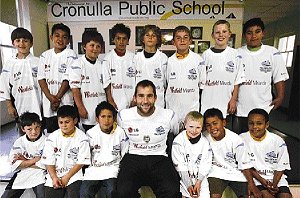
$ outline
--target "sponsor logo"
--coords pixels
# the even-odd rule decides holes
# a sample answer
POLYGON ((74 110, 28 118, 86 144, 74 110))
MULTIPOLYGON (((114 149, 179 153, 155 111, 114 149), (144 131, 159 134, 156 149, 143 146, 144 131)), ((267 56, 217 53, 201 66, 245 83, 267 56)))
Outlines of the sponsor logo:
POLYGON ((68 158, 74 160, 72 161, 77 161, 77 159, 79 151, 79 147, 75 147, 70 149, 68 154, 67 155, 68 158))
POLYGON ((153 77, 159 79, 163 78, 162 77, 162 73, 160 68, 156 68, 154 71, 153 77))
POLYGON ((14 81, 16 81, 20 79, 22 73, 20 71, 18 72, 13 74, 14 81))
POLYGON ((85 91, 84 93, 84 97, 87 98, 96 98, 100 96, 101 94, 99 92, 95 92, 85 91))
POLYGON ((194 69, 190 69, 189 71, 188 78, 190 80, 196 80, 197 78, 197 74, 196 69, 192 68, 194 69))
POLYGON ((58 72, 61 73, 65 73, 67 68, 67 65, 65 64, 61 64, 59 68, 58 67, 58 72))
POLYGON ((278 161, 278 153, 277 155, 274 151, 270 151, 272 152, 266 153, 265 158, 265 162, 272 164, 279 162, 278 161))
POLYGON ((225 155, 224 160, 230 163, 235 163, 235 154, 231 152, 227 152, 225 155))
POLYGON ((32 77, 36 78, 37 76, 38 71, 38 67, 33 67, 32 70, 32 77))
POLYGON ((165 134, 166 131, 165 130, 162 126, 160 126, 154 130, 156 130, 157 131, 153 134, 156 135, 161 135, 165 134))
POLYGON ((17 88, 19 89, 17 89, 19 93, 22 93, 30 91, 34 89, 33 86, 29 85, 30 86, 21 86, 17 88))
POLYGON ((207 65, 206 68, 206 72, 208 73, 212 72, 212 65, 207 65))
POLYGON ((262 72, 267 73, 272 71, 272 69, 271 64, 269 60, 264 61, 262 62, 260 68, 258 69, 262 72))
POLYGON ((133 67, 129 67, 127 70, 126 75, 129 77, 135 77, 135 71, 133 67))
POLYGON ((241 84, 244 85, 259 85, 257 86, 263 85, 261 86, 267 85, 267 82, 265 81, 249 80, 246 80, 246 81, 241 84))
POLYGON ((233 73, 235 68, 235 66, 233 62, 232 61, 228 61, 230 62, 227 62, 227 66, 225 66, 225 70, 228 72, 233 73))
POLYGON ((171 94, 172 93, 191 93, 195 92, 195 89, 191 88, 180 88, 170 87, 171 94))
POLYGON ((223 81, 217 80, 213 81, 207 80, 205 84, 207 86, 224 86, 222 85, 229 86, 233 84, 229 81, 223 81))

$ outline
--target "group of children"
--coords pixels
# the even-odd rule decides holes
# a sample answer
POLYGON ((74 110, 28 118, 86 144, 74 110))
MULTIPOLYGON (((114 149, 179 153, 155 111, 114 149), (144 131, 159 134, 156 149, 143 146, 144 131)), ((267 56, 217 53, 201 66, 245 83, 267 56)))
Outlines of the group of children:
POLYGON ((26 135, 17 140, 10 155, 14 166, 19 170, 2 197, 10 197, 10 192, 22 194, 24 190, 14 190, 34 187, 37 197, 42 181, 37 179, 28 187, 26 181, 32 177, 19 177, 20 173, 30 171, 42 178, 46 176, 43 170, 47 169, 45 193, 46 197, 63 197, 66 192, 71 197, 85 197, 92 197, 98 192, 99 186, 106 186, 106 196, 110 197, 114 189, 118 172, 118 165, 126 151, 128 144, 124 130, 115 123, 117 112, 135 105, 133 98, 136 84, 145 79, 151 80, 156 88, 157 98, 155 106, 171 109, 175 112, 182 124, 180 130, 184 130, 173 141, 172 158, 181 179, 181 193, 187 197, 220 197, 226 186, 231 186, 238 196, 246 196, 248 188, 255 197, 267 197, 279 193, 285 196, 290 195, 288 188, 280 188, 288 185, 283 175, 284 169, 289 169, 288 155, 285 143, 267 131, 268 123, 268 114, 272 108, 277 108, 282 103, 284 95, 284 81, 288 79, 288 74, 278 51, 274 48, 261 44, 264 31, 263 22, 259 19, 252 19, 245 23, 243 30, 247 45, 238 50, 230 48, 227 44, 231 34, 230 25, 226 20, 217 20, 212 29, 212 36, 216 44, 200 56, 189 49, 192 42, 190 30, 185 26, 175 27, 173 34, 173 43, 177 51, 169 58, 159 50, 161 43, 161 33, 159 27, 146 24, 141 35, 142 51, 135 54, 126 49, 131 35, 130 28, 120 23, 112 27, 112 37, 116 48, 106 54, 102 62, 98 58, 104 43, 102 35, 94 30, 85 31, 82 35, 82 48, 86 54, 78 59, 76 53, 67 47, 70 37, 70 29, 62 23, 53 25, 50 37, 54 47, 41 54, 39 59, 29 53, 33 43, 33 38, 30 32, 23 28, 17 28, 12 32, 11 39, 18 52, 15 58, 4 65, 1 75, 0 96, 6 100, 9 114, 19 120, 21 129, 26 135), (235 132, 248 132, 240 136, 224 128, 227 115, 237 114, 235 132), (264 138, 276 138, 279 148, 264 142, 264 138), (46 141, 41 129, 41 118, 45 121, 46 132, 50 134, 46 141), (273 100, 271 94, 271 85, 273 79, 278 96, 273 100), (260 156, 263 152, 255 150, 258 143, 264 146, 265 156, 260 156), (200 113, 204 114, 204 123, 207 133, 202 135, 203 119, 200 113), (16 178, 21 178, 22 186, 15 187, 16 178), (83 165, 90 165, 83 176, 82 169, 83 165), (84 132, 77 128, 79 120, 84 132), (34 111, 39 119, 30 117, 34 111), (260 108, 265 110, 256 110, 251 114, 253 108, 260 108), (28 143, 19 146, 21 140, 28 143))

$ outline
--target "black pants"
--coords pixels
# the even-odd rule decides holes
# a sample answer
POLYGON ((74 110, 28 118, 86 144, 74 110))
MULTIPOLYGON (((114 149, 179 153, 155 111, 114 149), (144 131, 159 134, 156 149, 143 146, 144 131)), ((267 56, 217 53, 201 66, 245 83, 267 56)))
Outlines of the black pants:
POLYGON ((179 178, 171 160, 165 156, 142 156, 138 155, 126 154, 122 160, 120 164, 120 170, 117 179, 117 189, 116 198, 139 198, 138 189, 142 186, 150 186, 157 198, 174 198, 181 197, 179 186, 179 178))
POLYGON ((238 133, 236 134, 241 134, 241 133, 249 131, 248 130, 248 118, 246 117, 240 117, 234 116, 233 121, 233 132, 238 133))
POLYGON ((46 127, 47 131, 47 133, 51 133, 58 129, 59 128, 58 123, 58 121, 57 116, 55 116, 51 117, 45 118, 46 127))
POLYGON ((73 183, 64 188, 61 188, 55 189, 52 187, 45 186, 45 198, 79 198, 80 196, 80 189, 82 181, 81 180, 73 183))

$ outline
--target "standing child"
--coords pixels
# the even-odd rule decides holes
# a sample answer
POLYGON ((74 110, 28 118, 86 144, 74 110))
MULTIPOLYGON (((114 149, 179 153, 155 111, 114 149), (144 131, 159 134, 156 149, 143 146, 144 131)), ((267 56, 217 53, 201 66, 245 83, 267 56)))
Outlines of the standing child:
POLYGON ((230 25, 228 21, 224 20, 219 20, 213 25, 212 32, 212 37, 215 41, 215 46, 205 51, 202 56, 204 60, 206 68, 206 82, 201 97, 201 113, 204 113, 207 109, 212 108, 217 108, 221 110, 224 117, 235 112, 237 100, 239 85, 240 84, 245 81, 245 76, 241 64, 241 57, 237 55, 237 50, 232 48, 227 45, 229 39, 231 35, 230 25))
POLYGON ((248 123, 249 131, 241 134, 240 135, 244 140, 249 149, 249 155, 254 166, 252 173, 255 179, 254 181, 258 188, 261 192, 264 198, 270 197, 291 198, 292 196, 288 186, 288 183, 284 174, 284 170, 290 170, 289 154, 288 153, 287 146, 282 138, 275 134, 269 132, 267 129, 269 126, 269 115, 265 110, 261 109, 254 109, 249 112, 248 119, 248 123))
POLYGON ((70 39, 70 31, 69 27, 61 23, 53 25, 50 38, 52 40, 54 47, 46 51, 40 56, 40 60, 38 74, 38 81, 40 86, 43 93, 42 98, 42 105, 44 117, 45 117, 47 132, 51 133, 58 128, 56 113, 59 106, 64 105, 74 105, 73 97, 70 89, 69 88, 69 72, 70 66, 74 65, 74 60, 77 59, 77 56, 73 50, 66 48, 69 43, 70 39))
POLYGON ((59 108, 57 112, 58 122, 60 128, 49 135, 46 141, 44 151, 42 158, 42 163, 46 164, 47 170, 45 189, 45 197, 54 198, 64 198, 65 194, 67 194, 69 198, 74 198, 79 197, 81 183, 83 178, 82 167, 90 164, 90 150, 87 136, 79 129, 76 126, 78 118, 78 113, 75 107, 68 105, 64 105, 59 108))
POLYGON ((179 26, 174 29, 173 34, 173 42, 177 50, 168 60, 167 69, 167 78, 168 86, 166 92, 166 108, 174 110, 178 117, 181 122, 183 123, 186 114, 191 111, 200 111, 200 88, 202 88, 205 83, 205 79, 202 78, 205 76, 205 68, 203 64, 203 59, 197 54, 188 49, 191 42, 191 34, 189 29, 185 26, 179 26))
POLYGON ((103 82, 107 97, 108 102, 110 103, 118 110, 129 108, 132 100, 134 91, 135 83, 135 71, 134 67, 133 62, 134 53, 126 50, 127 45, 129 41, 131 32, 129 28, 123 24, 119 23, 112 27, 112 35, 113 41, 115 45, 115 49, 110 51, 104 58, 103 63, 103 82))
POLYGON ((245 144, 242 138, 235 133, 225 128, 226 122, 221 111, 218 109, 213 108, 206 110, 204 116, 204 120, 206 129, 209 134, 206 136, 209 142, 212 149, 213 156, 212 163, 212 167, 210 171, 208 176, 209 188, 211 197, 217 198, 221 198, 224 191, 227 186, 231 187, 237 197, 248 197, 248 192, 253 194, 255 198, 256 197, 261 197, 261 193, 257 188, 254 183, 250 170, 253 167, 249 158, 245 144))
POLYGON ((35 113, 25 112, 19 118, 21 129, 25 134, 17 139, 14 143, 9 155, 10 160, 12 164, 12 169, 17 171, 11 179, 5 190, 3 195, 0 197, 5 198, 13 198, 20 197, 26 189, 32 188, 37 198, 44 198, 45 169, 45 168, 40 162, 41 157, 43 150, 46 137, 41 133, 41 123, 39 115, 35 113))
POLYGON ((87 133, 90 143, 91 153, 92 155, 91 160, 92 164, 85 170, 84 180, 81 187, 81 197, 95 197, 96 194, 101 187, 106 187, 106 198, 111 198, 116 186, 116 180, 119 169, 119 164, 122 158, 127 151, 127 139, 124 130, 118 126, 117 127, 116 120, 117 112, 113 106, 109 102, 103 101, 97 106, 96 110, 96 119, 98 124, 88 131, 87 133))
POLYGON ((8 61, 4 66, 1 75, 0 97, 6 99, 6 104, 9 115, 10 115, 17 120, 18 116, 27 111, 35 113, 39 115, 40 119, 42 118, 41 113, 41 91, 38 84, 37 78, 39 59, 35 57, 30 53, 30 49, 33 45, 33 38, 31 33, 27 30, 23 28, 16 28, 11 35, 11 39, 13 46, 17 49, 17 53, 15 58, 8 61))
POLYGON ((86 131, 96 125, 96 117, 94 113, 95 108, 101 101, 106 101, 106 97, 105 92, 103 86, 103 82, 102 67, 101 63, 98 59, 98 55, 100 54, 103 43, 104 44, 102 35, 98 32, 94 30, 90 31, 85 31, 82 35, 82 45, 86 55, 78 59, 75 65, 71 67, 70 84, 74 98, 75 103, 78 109, 82 125, 85 131, 86 131))
POLYGON ((136 70, 136 84, 142 80, 146 79, 150 80, 155 84, 157 93, 157 99, 156 104, 163 108, 165 107, 165 99, 164 94, 165 96, 166 82, 166 69, 168 57, 157 49, 161 46, 161 33, 160 28, 154 25, 146 25, 143 30, 141 34, 141 42, 143 47, 143 51, 137 53, 134 59, 134 62, 136 70))
POLYGON ((174 140, 172 148, 172 158, 174 165, 177 170, 179 174, 181 179, 180 184, 180 188, 181 192, 184 197, 194 197, 209 198, 210 196, 207 178, 207 176, 212 165, 212 154, 210 146, 208 140, 201 134, 203 123, 203 117, 199 112, 195 111, 191 111, 186 115, 185 120, 185 130, 180 133, 174 140))

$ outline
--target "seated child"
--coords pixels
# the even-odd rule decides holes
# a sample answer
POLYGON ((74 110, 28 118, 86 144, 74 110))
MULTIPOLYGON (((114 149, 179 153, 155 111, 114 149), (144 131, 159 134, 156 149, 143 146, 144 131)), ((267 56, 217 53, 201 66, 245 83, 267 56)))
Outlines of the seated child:
POLYGON ((218 109, 213 108, 207 110, 204 114, 204 120, 206 129, 209 134, 205 134, 207 138, 210 143, 213 155, 212 163, 212 167, 208 175, 209 188, 211 197, 217 198, 221 198, 224 191, 227 186, 231 187, 237 197, 248 197, 248 192, 253 193, 255 197, 260 197, 261 195, 260 191, 257 188, 254 183, 250 169, 253 167, 249 158, 245 144, 242 138, 235 133, 225 128, 226 122, 221 111, 218 109))
POLYGON ((90 150, 87 137, 84 132, 77 128, 76 126, 78 119, 78 113, 74 106, 66 105, 59 107, 57 113, 59 129, 49 135, 45 143, 44 152, 42 158, 42 163, 46 164, 47 170, 45 189, 45 197, 54 198, 64 198, 66 193, 68 198, 74 198, 79 197, 80 188, 83 177, 82 169, 83 165, 90 165, 90 150))
POLYGON ((116 120, 117 112, 113 106, 109 102, 104 101, 97 105, 95 112, 98 124, 86 132, 89 139, 91 151, 91 164, 85 171, 84 180, 81 187, 81 197, 94 197, 101 187, 106 187, 106 198, 111 198, 116 186, 116 180, 119 168, 119 164, 122 158, 127 151, 127 147, 126 142, 127 142, 127 138, 123 129, 116 125, 116 120))
POLYGON ((195 111, 191 111, 186 115, 185 120, 185 130, 180 133, 174 140, 172 148, 172 159, 175 167, 179 174, 181 178, 180 184, 180 190, 184 198, 185 197, 194 197, 209 198, 210 196, 207 178, 206 177, 208 174, 212 164, 212 154, 210 146, 208 141, 201 133, 202 128, 203 124, 203 117, 199 112, 195 111))
POLYGON ((249 149, 249 155, 254 166, 252 172, 254 179, 255 184, 261 192, 264 198, 269 197, 291 198, 292 196, 288 186, 288 183, 284 174, 284 170, 290 170, 289 154, 288 153, 287 146, 282 138, 275 134, 269 132, 267 129, 269 126, 269 115, 265 110, 261 109, 254 109, 249 112, 248 117, 248 123, 249 131, 241 134, 240 135, 244 140, 249 149))
POLYGON ((43 150, 46 137, 41 133, 41 123, 39 115, 35 113, 25 112, 19 117, 20 125, 21 129, 25 134, 17 139, 14 143, 9 155, 10 160, 12 164, 12 169, 17 171, 11 179, 5 190, 3 195, 0 197, 5 198, 13 198, 20 197, 26 189, 32 188, 37 198, 44 198, 45 169, 45 168, 40 162, 41 157, 43 150))

